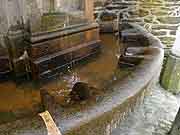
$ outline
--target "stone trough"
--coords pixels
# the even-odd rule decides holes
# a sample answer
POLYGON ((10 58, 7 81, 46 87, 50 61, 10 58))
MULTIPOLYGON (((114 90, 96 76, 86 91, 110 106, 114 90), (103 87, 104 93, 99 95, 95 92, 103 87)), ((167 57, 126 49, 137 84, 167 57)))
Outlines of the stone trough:
MULTIPOLYGON (((148 41, 148 45, 141 45, 140 50, 136 51, 132 48, 128 49, 130 53, 136 52, 131 56, 142 58, 140 62, 134 65, 134 69, 133 72, 122 79, 114 81, 112 85, 107 88, 111 90, 105 93, 97 103, 89 105, 84 102, 78 103, 81 105, 75 105, 76 109, 63 107, 57 106, 51 106, 51 108, 48 108, 53 118, 58 129, 65 135, 110 135, 112 130, 119 126, 120 123, 134 110, 136 106, 142 103, 145 95, 148 94, 152 87, 158 80, 162 65, 164 53, 161 42, 151 34, 143 30, 140 26, 133 24, 132 27, 139 29, 141 33, 148 41)), ((38 117, 24 119, 0 126, 0 134, 27 135, 46 135, 50 132, 44 123, 41 117, 37 116, 38 117)), ((126 60, 126 56, 124 59, 126 60)))

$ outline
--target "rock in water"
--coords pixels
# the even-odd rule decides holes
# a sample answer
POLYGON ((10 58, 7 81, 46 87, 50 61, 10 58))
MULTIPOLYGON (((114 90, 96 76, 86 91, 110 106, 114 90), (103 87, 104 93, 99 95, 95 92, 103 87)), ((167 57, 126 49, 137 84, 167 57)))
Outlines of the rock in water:
POLYGON ((76 83, 72 89, 71 94, 70 92, 71 99, 76 101, 80 101, 88 99, 91 95, 90 87, 89 87, 87 83, 79 82, 77 83, 76 83))

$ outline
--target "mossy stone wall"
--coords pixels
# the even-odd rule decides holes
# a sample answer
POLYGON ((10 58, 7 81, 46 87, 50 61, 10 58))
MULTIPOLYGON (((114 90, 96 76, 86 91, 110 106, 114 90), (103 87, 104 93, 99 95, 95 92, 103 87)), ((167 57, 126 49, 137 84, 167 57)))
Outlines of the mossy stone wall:
MULTIPOLYGON (((180 25, 180 0, 111 0, 111 4, 107 5, 107 9, 111 11, 116 13, 121 12, 122 14, 122 21, 133 22, 137 23, 144 27, 154 35, 160 39, 165 46, 171 48, 175 40, 176 30, 177 30, 179 25, 180 25)), ((98 7, 97 10, 99 10, 98 7)))

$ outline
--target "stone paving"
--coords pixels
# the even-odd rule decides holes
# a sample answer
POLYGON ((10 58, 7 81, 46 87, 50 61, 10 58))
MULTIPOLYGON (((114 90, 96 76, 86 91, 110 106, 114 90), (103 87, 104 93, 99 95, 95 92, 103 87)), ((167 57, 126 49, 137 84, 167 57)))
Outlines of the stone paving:
POLYGON ((138 107, 136 111, 129 116, 125 122, 122 122, 121 126, 113 131, 111 135, 164 135, 170 130, 172 123, 174 120, 180 104, 180 98, 175 96, 170 93, 166 91, 158 85, 154 87, 152 93, 146 97, 143 104, 138 107))

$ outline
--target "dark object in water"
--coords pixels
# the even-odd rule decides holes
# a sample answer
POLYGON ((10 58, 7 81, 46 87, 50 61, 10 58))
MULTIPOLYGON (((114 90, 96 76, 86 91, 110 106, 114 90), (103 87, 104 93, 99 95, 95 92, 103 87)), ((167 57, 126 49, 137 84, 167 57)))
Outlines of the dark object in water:
POLYGON ((143 30, 142 29, 142 28, 137 26, 137 28, 135 24, 124 23, 122 24, 121 24, 119 32, 119 36, 124 44, 123 45, 121 49, 121 54, 124 56, 126 56, 127 49, 131 47, 148 47, 149 45, 149 40, 145 37, 143 33, 147 33, 147 31, 143 30))
POLYGON ((92 94, 90 88, 87 83, 79 82, 77 83, 76 83, 72 89, 71 93, 70 94, 71 99, 75 101, 80 101, 88 99, 92 94))
POLYGON ((141 57, 127 56, 122 56, 124 57, 120 57, 119 60, 118 64, 120 68, 134 67, 135 66, 140 64, 140 62, 145 58, 141 57))

